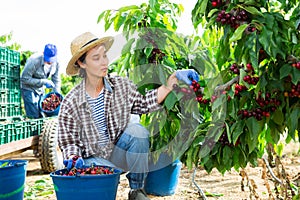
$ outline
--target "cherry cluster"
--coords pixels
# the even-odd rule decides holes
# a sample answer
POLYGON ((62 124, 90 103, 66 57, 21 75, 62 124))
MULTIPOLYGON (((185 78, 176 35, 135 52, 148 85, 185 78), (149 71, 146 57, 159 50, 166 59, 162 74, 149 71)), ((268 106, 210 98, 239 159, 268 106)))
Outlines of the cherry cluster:
POLYGON ((240 92, 247 90, 247 87, 243 85, 241 85, 237 83, 235 86, 235 91, 234 92, 235 96, 237 96, 241 93, 240 92))
POLYGON ((298 69, 300 69, 300 62, 294 62, 293 64, 292 62, 292 66, 298 69))
POLYGON ((258 121, 262 120, 263 115, 264 116, 266 117, 270 117, 270 112, 266 111, 262 110, 264 109, 258 108, 256 108, 252 110, 245 110, 247 109, 239 110, 237 114, 242 116, 242 119, 253 117, 257 119, 258 121))
POLYGON ((208 104, 210 102, 209 99, 205 99, 200 89, 200 85, 197 81, 193 80, 192 83, 189 88, 183 87, 179 87, 179 85, 175 84, 173 85, 174 91, 178 93, 181 92, 185 94, 184 97, 186 99, 190 99, 194 97, 195 94, 196 96, 195 100, 201 104, 208 104))
MULTIPOLYGON (((244 64, 238 65, 237 63, 233 63, 229 68, 231 72, 232 71, 235 74, 239 75, 240 73, 240 69, 244 69, 244 64)), ((244 70, 249 74, 255 75, 253 74, 255 74, 254 69, 251 63, 247 63, 246 65, 246 69, 244 70)))
MULTIPOLYGON (((252 76, 255 75, 254 69, 251 63, 247 63, 246 65, 246 69, 245 70, 248 74, 243 77, 243 80, 249 84, 256 85, 258 83, 259 79, 260 78, 256 76, 252 76)), ((243 64, 241 65, 236 64, 238 63, 233 63, 230 67, 229 69, 235 74, 239 75, 240 74, 240 70, 245 68, 243 64)))
POLYGON ((258 98, 256 98, 256 103, 260 106, 251 110, 243 109, 237 112, 239 116, 240 114, 243 119, 246 118, 255 117, 258 121, 262 120, 263 117, 270 117, 271 112, 272 112, 276 111, 277 107, 281 105, 281 101, 275 98, 271 98, 271 94, 266 92, 265 97, 262 97, 262 95, 260 92, 258 98))
POLYGON ((257 31, 256 30, 256 28, 250 25, 247 27, 247 30, 249 33, 257 31))
POLYGON ((243 77, 243 80, 249 84, 256 85, 258 83, 259 79, 260 78, 256 76, 246 75, 243 77))
POLYGON ((287 92, 287 90, 284 94, 284 96, 289 97, 296 97, 300 98, 300 83, 297 83, 297 85, 293 84, 291 86, 291 91, 287 92))
POLYGON ((68 176, 85 175, 103 175, 112 174, 114 173, 114 169, 106 166, 96 166, 92 165, 91 167, 81 168, 73 168, 69 171, 60 171, 60 175, 64 176, 68 176))
POLYGON ((272 107, 275 106, 276 107, 281 105, 281 101, 275 98, 271 98, 271 95, 268 91, 265 95, 265 97, 262 97, 262 94, 261 91, 256 99, 257 104, 262 108, 265 107, 270 107, 271 105, 271 109, 273 111, 277 110, 273 108, 272 107))
POLYGON ((247 12, 244 10, 236 9, 229 12, 224 11, 226 10, 221 10, 218 14, 216 21, 222 23, 220 24, 226 25, 226 24, 231 26, 231 27, 236 29, 237 28, 242 24, 246 22, 247 24, 249 19, 247 12))
POLYGON ((215 7, 219 7, 223 5, 223 4, 222 0, 212 0, 211 3, 212 6, 215 7))
POLYGON ((222 146, 228 146, 232 147, 233 145, 234 144, 230 143, 228 137, 226 129, 224 129, 224 130, 218 141, 219 141, 222 146))
POLYGON ((197 81, 193 80, 191 85, 190 87, 196 94, 196 100, 201 104, 208 104, 209 102, 209 100, 204 98, 202 92, 200 90, 200 85, 197 81))
POLYGON ((158 63, 159 60, 162 60, 165 55, 165 53, 163 53, 160 49, 156 48, 155 47, 152 51, 151 55, 148 57, 148 62, 151 63, 158 63))
POLYGON ((243 67, 237 64, 238 63, 233 63, 230 67, 229 69, 235 74, 239 75, 240 73, 240 68, 241 68, 243 67))

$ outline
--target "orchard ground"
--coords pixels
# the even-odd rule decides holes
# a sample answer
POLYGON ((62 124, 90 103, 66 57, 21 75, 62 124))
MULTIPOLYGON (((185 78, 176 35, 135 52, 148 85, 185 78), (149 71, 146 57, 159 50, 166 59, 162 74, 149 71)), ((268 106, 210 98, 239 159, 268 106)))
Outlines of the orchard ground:
MULTIPOLYGON (((250 187, 247 187, 245 181, 244 182, 245 186, 242 192, 241 185, 242 178, 237 171, 233 170, 222 175, 215 169, 209 174, 203 169, 199 168, 197 169, 193 179, 194 170, 189 170, 183 166, 181 170, 175 195, 160 197, 156 196, 149 196, 151 200, 166 200, 201 199, 197 187, 200 187, 205 194, 207 199, 217 199, 219 200, 224 199, 228 200, 241 199, 250 199, 250 187)), ((20 158, 28 160, 25 193, 33 192, 33 198, 25 197, 25 199, 35 199, 39 200, 43 199, 51 200, 55 200, 56 198, 51 178, 48 174, 44 174, 41 170, 38 158, 34 157, 32 151, 30 150, 12 158, 20 158), (36 185, 36 181, 42 181, 44 185, 41 191, 34 189, 36 185), (53 193, 51 194, 45 195, 45 193, 53 193)), ((281 160, 289 178, 292 179, 300 184, 300 159, 299 150, 300 146, 299 143, 292 143, 285 146, 284 154, 281 160)), ((250 179, 254 180, 257 187, 256 191, 260 199, 268 199, 268 192, 262 176, 263 167, 262 166, 262 159, 257 167, 248 166, 244 169, 250 179)), ((129 189, 127 180, 124 174, 120 177, 120 183, 118 187, 117 196, 116 200, 126 200, 129 189)), ((267 169, 268 181, 272 190, 274 189, 274 180, 267 169)))

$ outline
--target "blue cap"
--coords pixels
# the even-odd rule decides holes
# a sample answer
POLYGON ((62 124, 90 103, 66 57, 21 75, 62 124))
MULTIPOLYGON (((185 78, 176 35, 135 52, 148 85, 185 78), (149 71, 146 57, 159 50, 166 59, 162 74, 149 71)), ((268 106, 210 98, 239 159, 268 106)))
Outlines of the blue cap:
POLYGON ((44 50, 44 61, 47 62, 52 62, 50 63, 56 62, 57 58, 57 49, 55 45, 51 44, 46 44, 44 50))

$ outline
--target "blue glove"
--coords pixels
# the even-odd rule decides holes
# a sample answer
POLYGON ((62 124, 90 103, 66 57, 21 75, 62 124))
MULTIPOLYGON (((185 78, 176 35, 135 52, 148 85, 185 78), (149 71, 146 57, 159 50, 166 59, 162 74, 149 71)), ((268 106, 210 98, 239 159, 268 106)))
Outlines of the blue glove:
POLYGON ((42 83, 47 87, 45 88, 54 88, 55 86, 55 84, 50 80, 46 79, 42 79, 42 83))
POLYGON ((75 156, 72 158, 70 158, 63 161, 63 163, 67 169, 68 170, 72 169, 73 167, 78 168, 82 168, 84 164, 84 159, 83 161, 82 157, 75 156))
POLYGON ((176 78, 181 81, 185 82, 186 84, 191 85, 193 80, 195 80, 197 83, 199 80, 199 76, 197 72, 193 69, 184 69, 182 70, 177 70, 176 73, 176 78))

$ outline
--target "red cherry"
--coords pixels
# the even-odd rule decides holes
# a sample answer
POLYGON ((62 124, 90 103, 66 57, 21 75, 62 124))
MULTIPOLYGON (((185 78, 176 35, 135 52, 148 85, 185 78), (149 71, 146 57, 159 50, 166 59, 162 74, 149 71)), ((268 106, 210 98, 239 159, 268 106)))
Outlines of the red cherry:
POLYGON ((217 7, 217 5, 218 5, 216 1, 212 1, 212 5, 213 7, 217 7))

